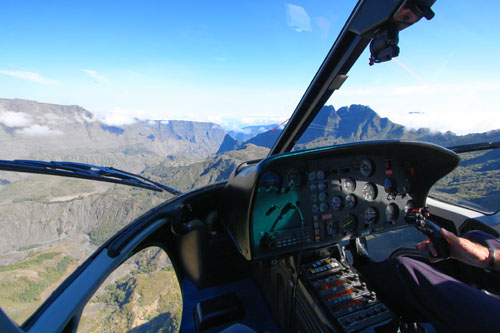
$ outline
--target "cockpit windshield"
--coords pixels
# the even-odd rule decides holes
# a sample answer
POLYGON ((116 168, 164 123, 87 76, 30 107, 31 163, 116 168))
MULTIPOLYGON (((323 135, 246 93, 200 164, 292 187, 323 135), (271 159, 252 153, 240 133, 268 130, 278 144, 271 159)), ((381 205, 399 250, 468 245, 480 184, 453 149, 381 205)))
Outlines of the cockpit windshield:
MULTIPOLYGON (((268 157, 319 67, 359 1, 352 0, 278 1, 188 1, 123 1, 116 3, 99 1, 7 2, 2 4, 0 68, 0 160, 29 160, 69 162, 100 166, 97 170, 120 169, 185 192, 228 180, 241 163, 268 157)), ((482 142, 500 142, 500 69, 497 58, 500 51, 498 40, 500 5, 495 1, 437 1, 432 8, 436 16, 399 32, 399 57, 369 66, 370 51, 366 49, 308 127, 288 151, 374 140, 411 140, 431 142, 446 147, 482 142)), ((24 322, 72 271, 113 235, 141 215, 174 196, 170 194, 87 180, 0 171, 0 307, 18 324, 24 322)), ((500 154, 498 150, 461 153, 462 164, 432 188, 430 197, 490 214, 500 210, 500 154)), ((121 282, 101 293, 94 309, 106 309, 108 300, 122 305, 126 284, 121 282)), ((157 314, 150 303, 129 330, 157 314)), ((173 271, 155 266, 154 270, 169 281, 178 281, 173 271)), ((177 298, 168 304, 155 301, 161 311, 180 308, 177 298)), ((154 290, 146 279, 137 278, 138 285, 152 295, 154 290)), ((100 330, 90 318, 81 331, 100 330)), ((297 214, 298 208, 284 204, 283 214, 297 214)), ((271 173, 264 186, 271 188, 276 179, 271 173)), ((284 228, 279 212, 275 228, 284 228)), ((291 172, 291 185, 302 179, 291 172)), ((113 321, 113 313, 105 313, 106 320, 113 321)), ((127 313, 123 312, 123 323, 128 322, 127 313)), ((348 219, 344 227, 349 228, 353 219, 348 219)), ((298 222, 289 228, 304 227, 298 222)), ((379 153, 379 166, 385 162, 379 153)))
MULTIPOLYGON (((441 13, 430 20, 423 19, 414 26, 399 32, 400 55, 387 62, 369 65, 370 49, 366 49, 349 73, 340 90, 335 91, 295 145, 294 150, 371 140, 413 140, 431 142, 445 147, 482 142, 500 141, 498 126, 500 122, 499 102, 500 86, 497 79, 500 73, 496 55, 500 50, 500 46, 495 42, 500 25, 491 12, 485 13, 482 6, 473 8, 463 1, 451 3, 437 1, 432 10, 441 13)), ((461 154, 463 161, 458 170, 437 184, 431 194, 434 197, 490 213, 499 210, 497 194, 500 182, 498 151, 461 154), (478 179, 489 179, 488 184, 478 179)))

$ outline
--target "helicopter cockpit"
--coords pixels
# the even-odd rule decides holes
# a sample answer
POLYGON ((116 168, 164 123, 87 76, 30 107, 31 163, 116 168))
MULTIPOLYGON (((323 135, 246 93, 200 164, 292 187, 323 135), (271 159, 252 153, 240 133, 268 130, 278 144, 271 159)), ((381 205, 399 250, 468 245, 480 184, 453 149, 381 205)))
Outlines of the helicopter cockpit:
MULTIPOLYGON (((0 326, 4 332, 77 332, 85 307, 104 281, 133 255, 154 245, 167 252, 182 292, 182 318, 179 332, 406 332, 435 331, 429 323, 415 323, 398 315, 373 288, 354 263, 352 246, 358 241, 386 236, 402 239, 399 232, 422 232, 438 244, 444 244, 438 229, 443 226, 456 234, 478 228, 499 237, 500 233, 500 215, 481 213, 442 202, 429 196, 432 187, 460 164, 460 152, 498 148, 497 142, 471 147, 460 146, 448 147, 400 136, 397 140, 380 140, 340 144, 327 141, 301 141, 329 99, 347 80, 350 69, 367 47, 370 52, 369 66, 392 60, 399 55, 399 32, 434 17, 434 0, 360 0, 356 6, 285 127, 277 135, 267 157, 238 164, 227 180, 202 187, 183 194, 173 191, 175 196, 143 214, 106 241, 61 284, 36 311, 19 328, 0 310, 0 326)), ((394 257, 417 254, 398 243, 394 257)), ((130 332, 149 329, 147 323, 130 332)), ((448 248, 444 245, 438 249, 445 255, 448 248)))

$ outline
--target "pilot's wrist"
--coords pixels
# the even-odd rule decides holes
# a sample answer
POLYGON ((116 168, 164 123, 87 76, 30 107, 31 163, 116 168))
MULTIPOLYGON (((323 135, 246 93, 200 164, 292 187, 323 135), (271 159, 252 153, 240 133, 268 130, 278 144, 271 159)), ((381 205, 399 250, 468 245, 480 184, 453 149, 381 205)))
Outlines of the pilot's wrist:
POLYGON ((487 249, 488 251, 488 255, 484 262, 485 264, 485 268, 492 269, 496 269, 497 265, 497 263, 500 259, 498 253, 500 251, 495 250, 493 247, 489 246, 487 249))

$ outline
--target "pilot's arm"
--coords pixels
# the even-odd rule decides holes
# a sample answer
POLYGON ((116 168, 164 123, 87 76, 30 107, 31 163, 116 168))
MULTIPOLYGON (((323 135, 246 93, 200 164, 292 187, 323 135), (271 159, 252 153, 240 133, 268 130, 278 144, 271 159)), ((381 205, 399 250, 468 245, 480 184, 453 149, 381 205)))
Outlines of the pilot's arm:
MULTIPOLYGON (((450 257, 451 257, 468 264, 476 267, 493 269, 496 270, 500 270, 500 250, 489 247, 489 248, 478 243, 462 237, 458 237, 444 228, 439 230, 448 243, 450 248, 450 257)), ((437 252, 433 244, 428 239, 416 245, 416 248, 421 251, 429 250, 433 256, 437 256, 437 252)))

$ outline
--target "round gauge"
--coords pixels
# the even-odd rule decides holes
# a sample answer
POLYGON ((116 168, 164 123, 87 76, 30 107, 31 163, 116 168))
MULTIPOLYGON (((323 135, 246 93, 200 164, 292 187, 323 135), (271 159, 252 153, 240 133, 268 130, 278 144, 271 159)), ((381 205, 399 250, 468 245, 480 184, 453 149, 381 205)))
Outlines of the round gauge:
POLYGON ((329 206, 328 203, 324 202, 322 202, 319 207, 320 212, 324 213, 328 211, 329 210, 329 206))
POLYGON ((333 237, 339 233, 339 222, 337 221, 327 221, 325 225, 326 227, 326 232, 328 235, 333 237))
POLYGON ((308 180, 311 181, 317 180, 316 179, 316 172, 312 171, 313 172, 309 172, 308 176, 308 180))
POLYGON ((279 190, 280 186, 280 180, 279 176, 275 173, 271 171, 266 171, 262 176, 260 180, 260 185, 269 191, 278 190, 279 190))
POLYGON ((386 207, 386 221, 389 222, 395 222, 397 219, 399 215, 399 209, 397 205, 393 203, 386 207))
POLYGON ((343 185, 342 183, 344 191, 349 192, 347 193, 354 192, 354 191, 356 187, 356 183, 354 179, 352 178, 346 178, 345 180, 344 178, 343 185))
POLYGON ((318 213, 319 209, 318 205, 314 204, 312 206, 312 212, 314 213, 318 213))
POLYGON ((315 183, 310 183, 309 186, 310 191, 316 191, 317 189, 317 184, 315 183))
POLYGON ((363 197, 365 200, 370 202, 375 200, 377 196, 377 188, 375 184, 372 183, 368 183, 363 186, 362 193, 363 197))
POLYGON ((408 200, 405 206, 405 211, 407 211, 411 209, 414 209, 415 206, 413 201, 412 200, 408 200))
POLYGON ((325 192, 320 192, 319 195, 319 200, 323 202, 324 201, 326 201, 328 197, 328 194, 325 192))
POLYGON ((318 195, 316 193, 312 193, 314 194, 311 194, 311 198, 312 202, 317 202, 318 200, 318 195))
POLYGON ((317 171, 316 175, 316 179, 318 180, 322 180, 325 179, 325 175, 324 171, 320 170, 321 171, 317 171))
POLYGON ((379 215, 377 209, 374 207, 369 207, 364 211, 363 216, 363 220, 366 226, 371 225, 377 223, 379 215))
POLYGON ((341 197, 339 196, 334 196, 331 201, 332 209, 336 211, 340 211, 342 209, 343 205, 343 201, 341 197))
POLYGON ((355 195, 351 194, 349 195, 347 195, 345 199, 345 204, 347 208, 351 209, 355 207, 357 203, 357 199, 355 195))
POLYGON ((294 169, 290 169, 288 172, 286 177, 287 181, 289 187, 300 187, 302 183, 302 178, 298 170, 294 169))
POLYGON ((318 190, 323 191, 327 189, 327 183, 325 182, 319 182, 317 185, 318 190))
POLYGON ((372 161, 369 159, 363 159, 360 165, 360 171, 363 176, 368 177, 374 174, 375 168, 373 161, 372 161))
POLYGON ((342 225, 344 233, 349 233, 353 232, 357 229, 358 225, 358 220, 356 216, 352 214, 348 214, 346 218, 342 223, 342 225))

